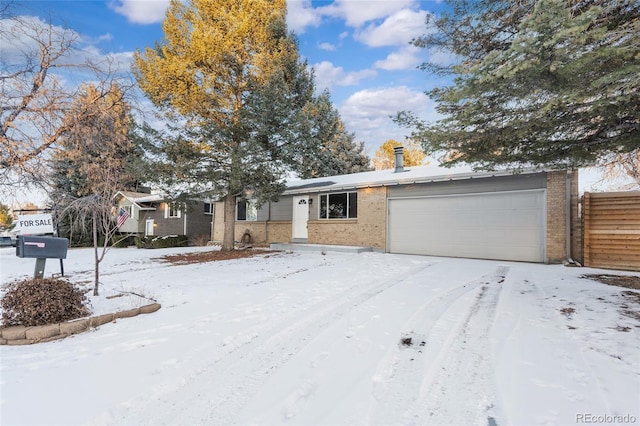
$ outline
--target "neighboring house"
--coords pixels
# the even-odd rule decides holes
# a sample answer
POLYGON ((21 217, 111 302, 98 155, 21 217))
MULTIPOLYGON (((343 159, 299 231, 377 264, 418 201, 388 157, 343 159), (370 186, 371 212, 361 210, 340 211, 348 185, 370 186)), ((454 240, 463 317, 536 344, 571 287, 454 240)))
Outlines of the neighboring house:
POLYGON ((144 236, 188 235, 189 240, 205 238, 209 239, 211 232, 211 227, 213 215, 213 204, 201 201, 191 200, 182 204, 166 201, 164 195, 124 191, 119 191, 114 197, 118 206, 118 210, 124 209, 129 217, 119 228, 119 232, 144 236))
MULTIPOLYGON (((578 240, 577 211, 578 195, 577 174, 561 171, 528 170, 515 174, 509 171, 471 172, 433 176, 434 168, 429 165, 407 169, 384 170, 289 182, 286 190, 277 202, 268 203, 258 208, 252 200, 238 202, 236 214, 235 236, 238 241, 248 229, 254 243, 293 242, 336 245, 367 246, 382 252, 553 263, 575 256, 578 240)), ((213 228, 213 239, 221 242, 224 228, 224 210, 221 203, 216 210, 213 228)))

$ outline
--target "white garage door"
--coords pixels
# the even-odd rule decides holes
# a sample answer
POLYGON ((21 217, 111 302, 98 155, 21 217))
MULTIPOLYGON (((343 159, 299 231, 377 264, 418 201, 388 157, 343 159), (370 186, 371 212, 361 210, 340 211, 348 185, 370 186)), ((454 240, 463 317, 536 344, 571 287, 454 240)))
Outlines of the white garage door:
POLYGON ((419 254, 441 256, 540 262, 544 262, 545 232, 544 190, 535 190, 411 198, 389 199, 389 225, 388 232, 389 252, 394 253, 419 254))

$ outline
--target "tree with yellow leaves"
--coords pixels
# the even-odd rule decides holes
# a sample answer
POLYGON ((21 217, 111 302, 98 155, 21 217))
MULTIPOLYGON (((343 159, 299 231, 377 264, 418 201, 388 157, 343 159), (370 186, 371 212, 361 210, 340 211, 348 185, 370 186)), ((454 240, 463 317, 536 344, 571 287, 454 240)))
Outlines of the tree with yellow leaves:
POLYGON ((288 172, 295 171, 318 145, 308 125, 308 105, 313 96, 313 75, 305 63, 299 63, 297 42, 286 28, 286 0, 192 0, 188 2, 172 0, 163 23, 165 40, 135 55, 134 71, 141 87, 154 104, 162 109, 168 118, 178 119, 172 133, 159 139, 156 155, 163 185, 168 190, 174 189, 174 195, 212 197, 224 200, 225 227, 222 250, 233 250, 236 200, 250 194, 259 204, 277 199, 284 189, 284 182, 288 172))
POLYGON ((425 161, 426 155, 418 144, 411 142, 404 144, 393 139, 389 139, 381 145, 375 153, 373 160, 375 170, 380 170, 391 169, 395 167, 395 161, 394 148, 400 146, 404 146, 404 153, 403 157, 404 163, 403 165, 407 167, 423 165, 429 164, 425 161))

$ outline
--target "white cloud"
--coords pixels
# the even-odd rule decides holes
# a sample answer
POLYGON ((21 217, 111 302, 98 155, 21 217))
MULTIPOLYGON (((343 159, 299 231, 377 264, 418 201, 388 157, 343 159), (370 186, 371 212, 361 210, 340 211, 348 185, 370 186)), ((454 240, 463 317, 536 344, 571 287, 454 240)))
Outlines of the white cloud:
POLYGON ((330 51, 334 51, 336 50, 336 46, 330 43, 324 42, 325 43, 321 43, 317 46, 322 50, 330 51))
POLYGON ((114 11, 126 17, 129 22, 141 24, 152 24, 162 22, 169 4, 169 0, 117 0, 109 2, 109 5, 114 11))
POLYGON ((287 0, 287 25, 290 30, 298 34, 304 33, 306 27, 311 26, 316 27, 320 25, 321 21, 321 15, 312 7, 311 0, 287 0))
POLYGON ((336 86, 350 86, 358 84, 363 79, 372 77, 376 75, 376 71, 374 70, 367 69, 354 72, 346 72, 343 67, 336 67, 331 62, 323 61, 313 66, 315 73, 315 79, 318 89, 322 90, 336 86))
POLYGON ((106 41, 110 41, 113 39, 113 35, 109 33, 106 33, 106 34, 99 36, 97 40, 99 42, 106 41))
POLYGON ((359 91, 351 95, 339 108, 343 120, 349 130, 356 133, 356 140, 365 142, 370 157, 380 145, 389 139, 395 139, 401 141, 410 134, 410 130, 398 126, 391 118, 399 112, 404 110, 411 111, 420 118, 431 121, 439 118, 439 114, 435 110, 435 104, 428 96, 421 92, 413 90, 405 86, 377 89, 370 89, 359 91))
POLYGON ((404 9, 394 13, 385 19, 381 25, 370 24, 356 33, 356 39, 369 46, 374 47, 402 45, 406 45, 414 38, 419 36, 425 32, 425 19, 427 12, 422 10, 416 11, 408 9, 404 9))
POLYGON ((419 56, 421 49, 414 46, 408 46, 390 54, 383 60, 376 61, 374 64, 375 68, 387 70, 400 70, 413 69, 422 62, 424 62, 419 56))
POLYGON ((337 0, 329 5, 321 7, 317 9, 322 15, 344 19, 347 25, 353 27, 360 27, 365 23, 374 20, 386 17, 415 3, 414 0, 396 0, 390 1, 368 0, 357 1, 351 0, 337 0))

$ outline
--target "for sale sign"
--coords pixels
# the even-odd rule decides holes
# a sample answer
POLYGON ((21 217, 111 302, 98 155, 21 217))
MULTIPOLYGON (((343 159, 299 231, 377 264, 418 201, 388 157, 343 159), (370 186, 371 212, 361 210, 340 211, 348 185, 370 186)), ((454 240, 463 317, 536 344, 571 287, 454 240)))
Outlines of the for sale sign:
POLYGON ((31 215, 27 215, 19 216, 17 222, 15 230, 20 230, 20 235, 41 234, 54 233, 52 218, 52 214, 33 214, 31 215))

